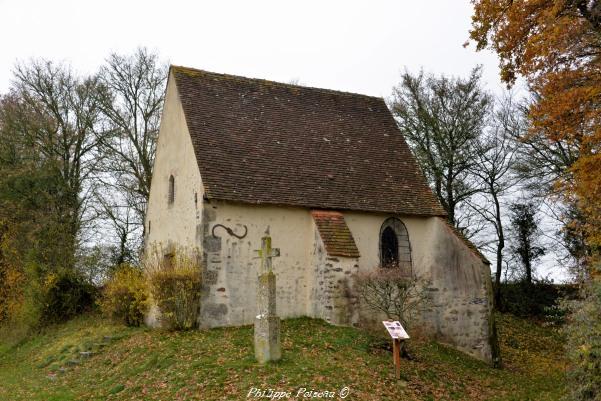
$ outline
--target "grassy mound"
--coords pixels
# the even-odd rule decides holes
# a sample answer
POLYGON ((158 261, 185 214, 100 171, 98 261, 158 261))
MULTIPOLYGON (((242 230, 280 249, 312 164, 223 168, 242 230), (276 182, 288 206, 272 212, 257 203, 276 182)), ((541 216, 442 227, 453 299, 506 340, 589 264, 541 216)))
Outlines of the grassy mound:
POLYGON ((305 399, 311 390, 333 392, 334 398, 312 398, 317 399, 340 399, 339 391, 348 386, 347 400, 559 400, 563 390, 565 363, 562 354, 562 342, 555 329, 503 314, 499 319, 501 346, 505 370, 496 370, 451 348, 429 341, 411 340, 411 351, 415 360, 402 360, 402 381, 393 378, 392 358, 389 351, 373 347, 369 338, 357 329, 331 326, 321 321, 307 318, 287 320, 282 323, 283 360, 261 367, 254 361, 252 345, 253 327, 230 328, 174 333, 112 325, 96 317, 82 317, 47 331, 16 346, 0 346, 0 400, 232 400, 261 399, 247 396, 252 388, 290 393, 290 399, 305 399), (297 394, 304 387, 306 392, 297 394))

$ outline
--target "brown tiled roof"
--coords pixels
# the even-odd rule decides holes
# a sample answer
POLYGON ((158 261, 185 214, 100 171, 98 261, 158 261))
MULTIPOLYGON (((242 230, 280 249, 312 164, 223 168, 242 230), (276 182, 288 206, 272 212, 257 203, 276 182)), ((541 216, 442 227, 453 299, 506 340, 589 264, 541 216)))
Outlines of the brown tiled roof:
POLYGON ((490 261, 482 254, 476 245, 464 236, 462 232, 449 222, 446 218, 442 218, 442 219, 448 228, 471 250, 473 254, 482 260, 486 264, 490 265, 490 261))
POLYGON ((312 208, 339 209, 422 215, 445 215, 444 211, 428 186, 383 99, 361 95, 246 78, 172 66, 170 71, 174 75, 206 192, 208 198, 248 203, 288 205, 312 208))
POLYGON ((346 223, 343 215, 339 212, 333 211, 313 210, 311 213, 315 222, 321 238, 325 246, 328 256, 360 257, 360 255, 351 232, 346 223))

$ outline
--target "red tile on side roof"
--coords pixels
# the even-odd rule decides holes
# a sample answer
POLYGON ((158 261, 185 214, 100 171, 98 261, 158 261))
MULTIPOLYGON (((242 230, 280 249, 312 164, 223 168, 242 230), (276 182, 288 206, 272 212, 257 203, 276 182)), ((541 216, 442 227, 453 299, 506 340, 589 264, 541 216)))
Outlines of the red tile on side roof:
POLYGON ((356 258, 360 256, 359 252, 351 232, 346 223, 343 215, 339 212, 333 211, 313 210, 311 213, 327 252, 328 256, 339 256, 356 258))

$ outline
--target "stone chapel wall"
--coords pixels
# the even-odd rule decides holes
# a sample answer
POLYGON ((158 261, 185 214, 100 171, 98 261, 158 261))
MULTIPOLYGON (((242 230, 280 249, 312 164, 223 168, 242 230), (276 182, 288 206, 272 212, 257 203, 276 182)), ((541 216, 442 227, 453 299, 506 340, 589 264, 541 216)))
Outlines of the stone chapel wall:
POLYGON ((256 314, 256 302, 257 280, 259 262, 255 251, 261 247, 261 238, 269 225, 273 248, 280 248, 281 256, 273 259, 273 269, 276 274, 277 298, 277 314, 283 318, 304 316, 308 315, 307 306, 309 255, 311 247, 311 216, 306 209, 265 206, 253 206, 217 201, 205 201, 203 206, 205 218, 203 222, 202 246, 207 288, 202 304, 200 324, 204 327, 251 324, 256 314), (242 235, 247 228, 247 235, 241 239, 228 234, 224 227, 216 227, 214 237, 211 228, 218 224, 231 228, 235 234, 242 235))
POLYGON ((197 227, 200 223, 203 193, 202 182, 192 144, 177 91, 177 87, 170 75, 158 139, 156 157, 151 185, 151 190, 145 222, 147 251, 149 246, 161 246, 166 248, 171 245, 188 248, 193 248, 198 245, 197 232, 197 227), (169 203, 169 184, 170 176, 174 176, 174 184, 175 190, 173 203, 169 203))
POLYGON ((307 302, 310 311, 309 316, 322 319, 332 324, 345 325, 356 325, 359 319, 358 310, 358 300, 352 288, 353 280, 353 275, 357 273, 359 269, 358 258, 335 256, 328 255, 316 226, 312 223, 313 231, 313 245, 311 253, 311 259, 308 282, 312 284, 309 298, 307 302))
POLYGON ((492 289, 490 267, 474 254, 468 250, 466 246, 440 218, 434 218, 429 222, 433 227, 433 248, 426 265, 430 266, 428 277, 431 281, 430 291, 432 303, 420 316, 421 325, 437 340, 451 345, 473 356, 490 362, 492 358, 491 338, 492 322, 492 289))
MULTIPOLYGON (((333 324, 355 325, 360 319, 358 301, 352 289, 353 273, 375 269, 379 264, 379 236, 381 225, 390 215, 352 212, 343 213, 361 255, 358 259, 328 256, 308 209, 265 206, 254 206, 216 201, 204 202, 202 246, 206 268, 205 274, 207 286, 200 319, 202 327, 251 324, 256 313, 256 287, 258 260, 254 259, 266 226, 269 225, 274 247, 280 248, 281 256, 273 260, 277 281, 277 312, 283 318, 306 316, 321 318, 333 324), (211 227, 221 223, 238 235, 243 234, 245 224, 249 233, 242 239, 230 236, 223 227, 216 228, 214 238, 211 227)), ((491 306, 490 301, 490 270, 446 225, 440 218, 400 217, 408 230, 411 247, 414 274, 430 281, 429 293, 431 300, 425 309, 419 311, 416 324, 422 332, 483 360, 490 361, 489 335, 491 306)), ((360 318, 381 320, 381 316, 369 315, 360 318)))
MULTIPOLYGON (((424 310, 418 311, 415 326, 419 326, 420 332, 457 348, 473 356, 486 361, 491 362, 490 329, 492 313, 490 268, 460 239, 451 230, 440 217, 408 217, 400 216, 401 221, 406 225, 409 236, 414 274, 418 277, 430 281, 429 292, 430 300, 424 310)), ((379 229, 389 215, 349 212, 344 215, 348 225, 352 232, 361 255, 359 263, 361 271, 369 271, 379 265, 379 229)), ((378 323, 384 316, 375 316, 372 312, 361 310, 361 320, 378 323)))
MULTIPOLYGON (((355 324, 359 312, 352 294, 352 273, 376 268, 379 264, 379 235, 382 224, 391 215, 374 213, 344 212, 345 220, 355 240, 360 255, 359 259, 332 257, 327 255, 308 209, 287 207, 248 205, 204 200, 202 181, 175 83, 170 74, 157 148, 152 184, 146 219, 146 246, 175 246, 198 249, 201 255, 205 287, 199 320, 202 327, 251 324, 256 313, 257 261, 255 257, 265 230, 269 226, 274 246, 281 249, 281 257, 274 259, 274 270, 277 276, 277 307, 279 316, 286 318, 306 315, 321 318, 335 324, 355 324), (212 230, 217 223, 230 228, 237 234, 243 234, 245 225, 248 231, 242 240, 231 235, 222 227, 212 230), (175 183, 174 203, 169 204, 169 180, 173 175, 175 183)), ((408 230, 414 274, 431 280, 430 292, 433 303, 420 315, 420 323, 430 335, 481 359, 491 360, 489 338, 491 320, 490 269, 438 218, 399 216, 408 230)))
MULTIPOLYGON (((159 255, 171 252, 178 248, 186 252, 200 252, 199 230, 202 226, 202 212, 203 186, 191 140, 173 77, 170 74, 159 133, 150 194, 145 221, 145 249, 146 253, 157 251, 159 255), (170 202, 169 189, 170 177, 173 177, 174 185, 173 202, 170 202)), ((146 319, 146 323, 151 326, 158 326, 157 309, 153 306, 146 319)))

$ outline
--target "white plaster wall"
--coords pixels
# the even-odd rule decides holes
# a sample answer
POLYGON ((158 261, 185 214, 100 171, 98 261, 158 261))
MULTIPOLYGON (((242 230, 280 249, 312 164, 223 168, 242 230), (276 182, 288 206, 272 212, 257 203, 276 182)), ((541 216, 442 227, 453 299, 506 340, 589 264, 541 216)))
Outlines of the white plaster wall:
MULTIPOLYGON (((490 334, 492 304, 490 297, 490 269, 461 239, 456 236, 440 217, 416 217, 400 216, 408 231, 412 252, 413 273, 419 278, 429 281, 428 289, 430 301, 417 313, 417 321, 413 324, 424 333, 476 357, 487 361, 491 360, 490 334)), ((379 265, 379 234, 381 225, 390 215, 349 212, 343 215, 354 237, 361 256, 359 260, 360 271, 369 271, 379 265)), ((363 318, 374 321, 379 321, 382 317, 362 309, 363 318)))
POLYGON ((170 243, 187 248, 194 248, 200 245, 197 239, 197 227, 200 223, 203 192, 202 182, 187 126, 173 75, 169 75, 166 96, 159 133, 150 194, 146 217, 146 247, 157 245, 166 248, 170 243), (175 176, 175 199, 173 204, 168 204, 169 175, 175 176), (194 202, 196 193, 197 203, 194 202))
POLYGON ((307 209, 264 206, 253 206, 216 201, 205 202, 208 217, 206 235, 211 236, 212 227, 221 224, 232 229, 237 234, 244 233, 244 224, 248 230, 246 237, 241 239, 231 236, 221 227, 216 228, 215 235, 219 237, 217 245, 211 246, 216 252, 206 252, 208 274, 216 278, 210 285, 210 292, 207 296, 201 318, 204 326, 251 324, 256 314, 256 291, 260 262, 255 251, 261 247, 261 240, 268 225, 272 239, 272 247, 280 249, 280 257, 273 258, 273 269, 276 274, 277 299, 276 303, 278 315, 285 318, 307 315, 307 296, 308 290, 307 273, 310 269, 309 262, 309 253, 312 241, 311 233, 312 217, 307 209))
MULTIPOLYGON (((380 265, 379 244, 379 238, 381 226, 387 218, 392 216, 388 214, 383 214, 352 212, 343 212, 347 224, 354 238, 360 254, 359 262, 361 271, 368 271, 380 265)), ((432 225, 430 219, 426 218, 403 216, 397 217, 406 225, 410 241, 411 247, 413 270, 417 275, 422 275, 427 274, 428 259, 431 251, 432 238, 434 234, 432 225)))

